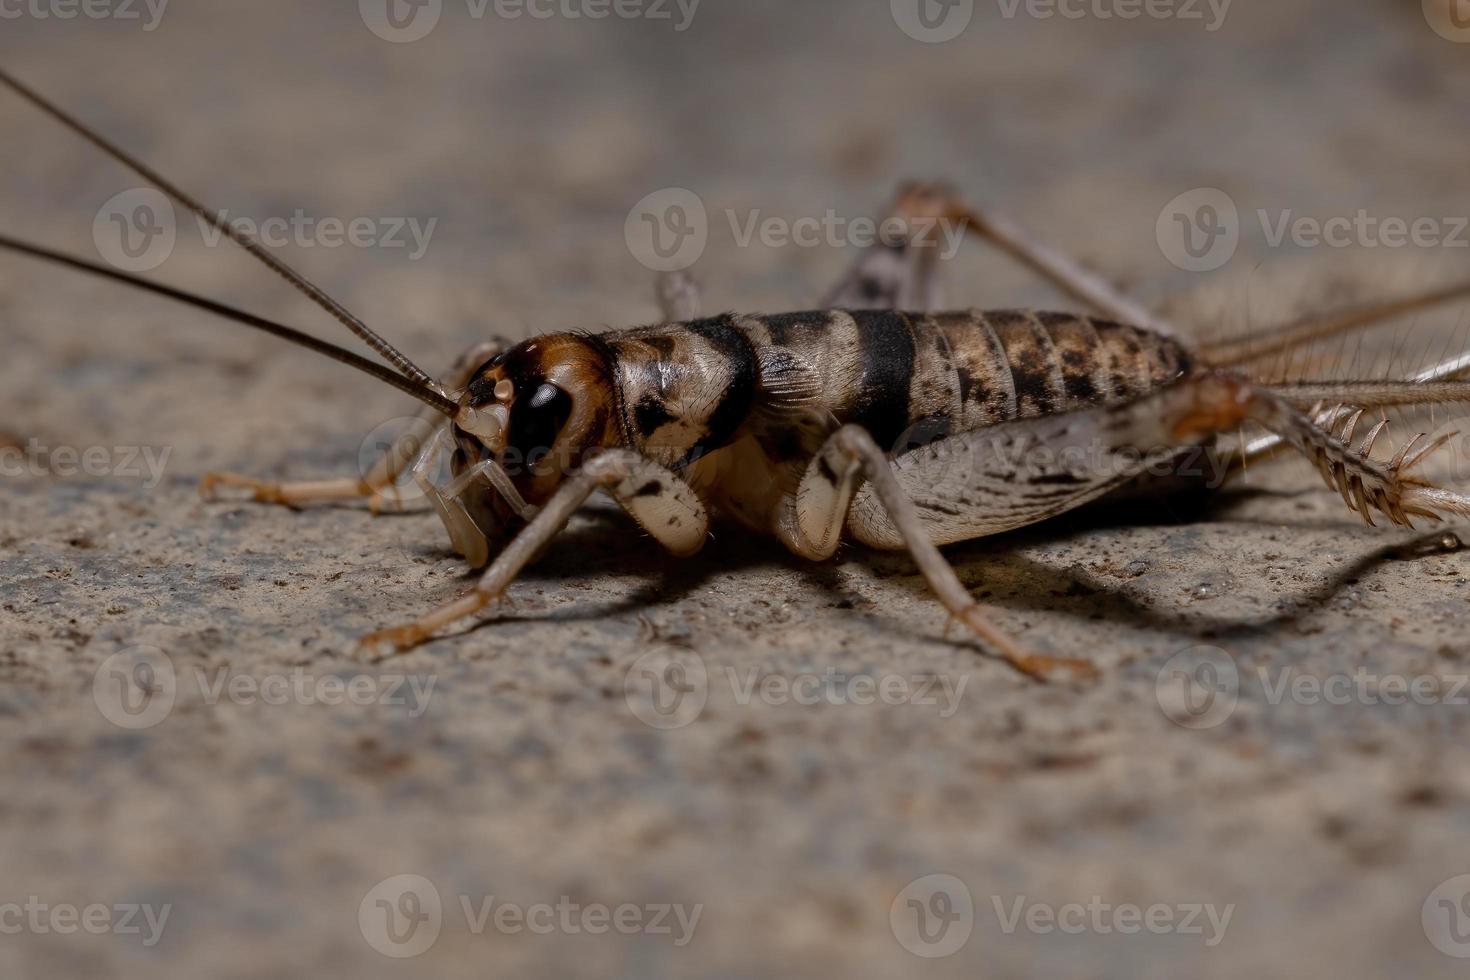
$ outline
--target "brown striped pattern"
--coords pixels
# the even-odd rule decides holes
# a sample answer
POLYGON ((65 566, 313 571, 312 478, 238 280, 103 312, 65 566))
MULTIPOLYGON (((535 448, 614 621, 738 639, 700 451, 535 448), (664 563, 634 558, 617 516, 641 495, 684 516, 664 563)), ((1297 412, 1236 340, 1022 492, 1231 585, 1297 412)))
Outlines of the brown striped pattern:
POLYGON ((1011 310, 908 314, 899 312, 829 310, 758 316, 723 316, 690 323, 674 323, 602 335, 615 357, 625 437, 637 449, 671 465, 681 465, 698 453, 726 446, 743 432, 756 436, 776 461, 809 457, 814 448, 808 431, 798 439, 792 433, 803 424, 817 422, 819 431, 830 431, 832 422, 861 424, 883 445, 898 453, 949 434, 1005 422, 1132 400, 1182 375, 1190 366, 1188 351, 1175 341, 1134 327, 1074 314, 1011 310))
POLYGON ((954 431, 966 431, 1001 422, 1132 400, 1182 375, 1189 367, 1189 353, 1177 342, 1138 328, 1079 315, 1021 310, 917 314, 830 311, 741 318, 736 322, 756 346, 771 344, 787 347, 821 378, 822 407, 839 422, 862 422, 883 445, 918 444, 954 431))

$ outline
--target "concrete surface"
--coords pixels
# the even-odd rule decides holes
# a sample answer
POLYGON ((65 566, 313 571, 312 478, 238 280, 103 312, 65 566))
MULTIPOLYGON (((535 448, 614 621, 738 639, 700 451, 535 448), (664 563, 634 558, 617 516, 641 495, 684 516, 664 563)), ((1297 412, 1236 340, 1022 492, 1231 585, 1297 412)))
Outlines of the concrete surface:
MULTIPOLYGON (((1441 533, 1365 529, 1298 463, 1276 465, 1211 500, 1155 500, 950 550, 965 583, 1036 648, 1095 659, 1102 679, 1092 686, 1038 686, 955 636, 904 558, 851 551, 815 568, 728 531, 693 561, 670 562, 605 506, 588 513, 514 589, 515 608, 390 663, 358 665, 346 653, 361 632, 411 616, 467 586, 432 516, 201 503, 193 488, 208 468, 311 477, 353 473, 364 436, 410 410, 403 398, 345 369, 142 295, 0 255, 0 427, 12 449, 0 503, 0 973, 7 977, 765 976, 1453 976, 1469 855, 1465 622, 1469 558, 1441 533), (1219 675, 1205 715, 1179 714, 1173 656, 1235 664, 1239 702, 1219 675), (665 677, 686 695, 669 716, 649 711, 665 677), (35 448, 92 450, 93 476, 35 448), (1417 703, 1384 703, 1391 677, 1419 682, 1417 703), (621 906, 632 934, 591 931, 621 906), (124 712, 120 679, 150 685, 124 712), (142 449, 167 462, 151 487, 142 449), (914 938, 920 908, 937 943, 914 938)), ((901 176, 943 176, 1005 210, 1207 336, 1433 281, 1466 265, 1454 248, 1272 247, 1256 215, 1464 216, 1470 47, 1437 36, 1413 0, 1235 3, 1218 31, 1185 19, 1042 18, 983 0, 961 37, 934 45, 907 37, 883 2, 704 2, 686 31, 666 20, 473 17, 452 1, 435 31, 413 44, 381 41, 350 4, 256 2, 170 5, 153 31, 126 19, 39 19, 35 3, 0 23, 0 61, 232 215, 438 219, 427 250, 289 245, 282 252, 430 368, 487 333, 639 323, 653 318, 650 277, 623 242, 629 208, 661 187, 694 190, 712 215, 708 249, 696 267, 712 307, 768 312, 808 305, 848 261, 840 249, 739 246, 724 214, 870 216, 901 176), (1202 275, 1171 265, 1155 235, 1165 204, 1201 186, 1227 191, 1246 229, 1226 268, 1202 275)), ((25 105, 0 92, 0 228, 94 257, 93 218, 135 180, 25 105)), ((340 330, 233 248, 209 245, 187 220, 156 276, 344 340, 340 330)), ((1004 260, 971 248, 947 266, 953 306, 1063 303, 1004 260)), ((1401 346, 1332 347, 1324 368, 1396 370, 1464 339, 1462 307, 1385 333, 1401 346)))

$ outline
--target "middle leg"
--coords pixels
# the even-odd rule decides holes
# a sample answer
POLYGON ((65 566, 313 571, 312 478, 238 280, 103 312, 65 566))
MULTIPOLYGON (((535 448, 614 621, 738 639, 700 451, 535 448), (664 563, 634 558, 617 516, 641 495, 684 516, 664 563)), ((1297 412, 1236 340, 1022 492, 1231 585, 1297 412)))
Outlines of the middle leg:
POLYGON ((1060 669, 1081 680, 1096 673, 1087 661, 1033 654, 991 623, 935 545, 914 504, 893 473, 892 462, 864 428, 856 425, 846 425, 835 432, 809 466, 796 495, 783 501, 776 528, 777 536, 795 553, 815 559, 830 557, 837 547, 857 486, 864 481, 882 504, 901 541, 929 585, 954 620, 959 619, 1014 667, 1032 678, 1047 681, 1060 669))

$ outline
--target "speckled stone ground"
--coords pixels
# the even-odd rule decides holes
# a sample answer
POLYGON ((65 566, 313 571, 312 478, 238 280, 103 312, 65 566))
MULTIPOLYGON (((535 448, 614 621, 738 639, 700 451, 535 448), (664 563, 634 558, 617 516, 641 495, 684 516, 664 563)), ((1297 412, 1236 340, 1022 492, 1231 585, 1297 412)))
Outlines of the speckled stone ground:
MULTIPOLYGON (((1156 499, 950 550, 964 582, 1037 648, 1095 659, 1100 682, 1041 687, 944 627, 907 559, 852 550, 815 568, 727 531, 693 561, 670 562, 606 507, 590 511, 515 588, 515 609, 386 664, 350 659, 352 639, 450 597, 467 583, 434 518, 331 506, 297 512, 197 499, 196 480, 211 467, 310 477, 354 472, 363 438, 409 408, 367 378, 149 298, 0 255, 0 441, 10 446, 0 493, 0 969, 5 976, 368 976, 1455 976, 1457 876, 1470 872, 1466 609, 1470 558, 1441 535, 1364 529, 1297 463, 1256 470, 1249 484, 1208 501, 1156 499), (1183 716, 1166 665, 1191 648, 1236 665, 1240 693, 1183 716), (1420 681, 1420 703, 1393 705, 1380 696, 1392 677, 1420 681), (92 476, 37 448, 94 450, 92 476), (119 700, 151 668, 150 697, 119 700), (89 907, 99 934, 66 927, 89 907), (600 909, 637 931, 598 928, 600 909)), ((1470 47, 1438 37, 1412 0, 1236 3, 1215 32, 1202 21, 1041 18, 982 0, 961 37, 935 45, 907 37, 885 3, 704 1, 684 32, 671 20, 474 17, 453 1, 425 39, 390 44, 371 33, 351 2, 169 5, 160 21, 37 18, 45 3, 0 22, 0 61, 233 215, 438 220, 426 250, 288 245, 282 252, 420 360, 437 367, 484 333, 639 323, 653 317, 649 275, 623 243, 628 209, 658 188, 693 189, 713 218, 699 265, 710 307, 766 312, 806 306, 848 261, 838 249, 738 245, 723 216, 871 215, 900 176, 943 176, 1007 211, 1203 334, 1234 330, 1456 274, 1466 251, 1272 246, 1255 212, 1441 219, 1464 214, 1470 47), (1218 186, 1240 206, 1241 250, 1213 275, 1181 271, 1160 250, 1155 224, 1171 198, 1218 186)), ((11 96, 0 93, 0 228, 95 257, 94 216, 136 181, 11 96)), ((187 221, 156 276, 334 336, 332 324, 229 246, 211 247, 187 221)), ((967 249, 946 268, 953 306, 1062 303, 1002 258, 967 249)), ((1464 337, 1462 309, 1390 330, 1407 360, 1464 337)))

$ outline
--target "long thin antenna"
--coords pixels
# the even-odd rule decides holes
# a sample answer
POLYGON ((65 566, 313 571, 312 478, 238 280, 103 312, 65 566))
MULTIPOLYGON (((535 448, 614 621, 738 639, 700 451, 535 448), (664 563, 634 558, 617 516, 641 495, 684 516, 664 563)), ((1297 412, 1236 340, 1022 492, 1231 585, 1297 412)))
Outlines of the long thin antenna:
POLYGON ((357 354, 289 327, 217 302, 105 266, 0 235, 0 247, 45 260, 161 295, 252 327, 299 345, 356 368, 410 395, 451 417, 457 413, 458 404, 435 389, 418 383, 357 354))
POLYGON ((1357 307, 1323 317, 1309 316, 1273 330, 1265 336, 1247 336, 1203 345, 1201 352, 1207 362, 1215 366, 1235 366, 1255 362, 1283 352, 1291 353, 1294 349, 1310 341, 1372 324, 1378 321, 1401 316, 1454 300, 1470 298, 1470 282, 1464 281, 1426 293, 1376 305, 1357 307))
POLYGON ((60 122, 127 167, 236 243, 338 320, 413 382, 429 388, 436 387, 434 380, 389 343, 318 287, 265 249, 252 237, 221 218, 162 176, 1 69, 0 81, 37 107, 60 122))

